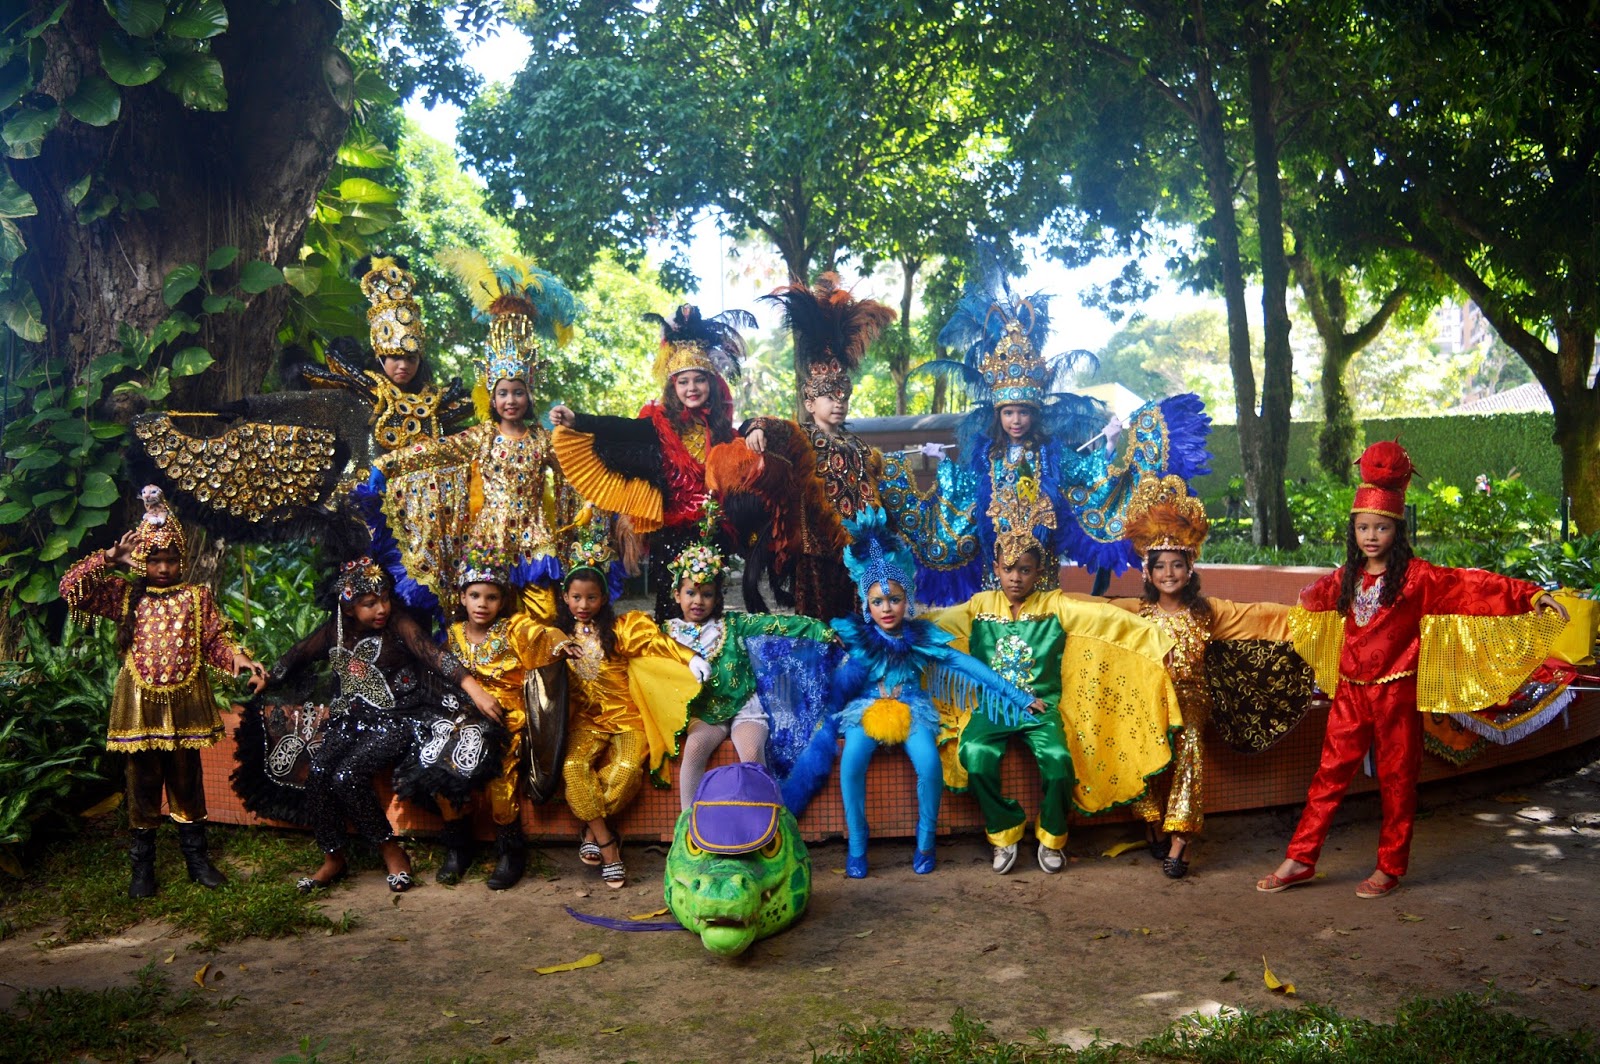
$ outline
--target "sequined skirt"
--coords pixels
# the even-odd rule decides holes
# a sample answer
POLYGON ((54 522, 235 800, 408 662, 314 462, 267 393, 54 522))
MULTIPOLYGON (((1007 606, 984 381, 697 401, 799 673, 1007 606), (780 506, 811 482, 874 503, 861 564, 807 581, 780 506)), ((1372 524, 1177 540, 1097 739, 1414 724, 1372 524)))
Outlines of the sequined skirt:
POLYGON ((152 750, 200 749, 211 746, 220 739, 224 731, 218 708, 203 667, 192 683, 178 690, 155 694, 140 688, 129 669, 123 667, 117 676, 110 713, 107 740, 108 750, 127 752, 152 750))

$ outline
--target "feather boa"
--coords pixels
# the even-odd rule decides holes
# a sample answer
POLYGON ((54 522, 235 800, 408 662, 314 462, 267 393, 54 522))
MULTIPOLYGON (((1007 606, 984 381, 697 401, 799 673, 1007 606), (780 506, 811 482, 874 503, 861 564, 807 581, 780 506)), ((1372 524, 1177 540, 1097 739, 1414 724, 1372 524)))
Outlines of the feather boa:
MULTIPOLYGON (((665 483, 663 523, 668 526, 698 522, 703 516, 707 496, 705 464, 690 453, 661 403, 652 399, 641 411, 640 416, 651 420, 660 441, 662 462, 665 483)), ((707 425, 707 447, 713 443, 707 425)), ((698 417, 704 424, 704 415, 698 417)))

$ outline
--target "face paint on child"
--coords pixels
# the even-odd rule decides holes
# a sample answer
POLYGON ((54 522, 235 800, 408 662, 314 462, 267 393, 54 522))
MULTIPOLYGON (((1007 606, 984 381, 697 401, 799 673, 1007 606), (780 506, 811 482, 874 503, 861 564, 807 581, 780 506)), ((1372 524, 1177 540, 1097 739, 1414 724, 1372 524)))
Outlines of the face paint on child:
POLYGON ((897 582, 891 581, 886 589, 882 583, 874 583, 868 590, 867 603, 869 614, 874 623, 885 632, 893 633, 898 631, 902 625, 907 611, 907 600, 903 587, 897 582))
POLYGON ((693 624, 701 624, 711 619, 719 597, 715 584, 701 584, 686 579, 679 586, 676 600, 684 619, 693 624))

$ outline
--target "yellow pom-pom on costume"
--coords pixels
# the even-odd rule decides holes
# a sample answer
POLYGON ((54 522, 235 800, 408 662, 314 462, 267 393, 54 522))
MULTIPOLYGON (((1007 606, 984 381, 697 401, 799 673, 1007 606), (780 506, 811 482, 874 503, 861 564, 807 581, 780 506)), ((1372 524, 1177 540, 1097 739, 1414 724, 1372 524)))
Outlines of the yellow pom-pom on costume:
POLYGON ((911 725, 910 707, 902 701, 887 699, 876 699, 864 709, 861 719, 861 725, 867 736, 880 743, 902 745, 909 736, 911 725))

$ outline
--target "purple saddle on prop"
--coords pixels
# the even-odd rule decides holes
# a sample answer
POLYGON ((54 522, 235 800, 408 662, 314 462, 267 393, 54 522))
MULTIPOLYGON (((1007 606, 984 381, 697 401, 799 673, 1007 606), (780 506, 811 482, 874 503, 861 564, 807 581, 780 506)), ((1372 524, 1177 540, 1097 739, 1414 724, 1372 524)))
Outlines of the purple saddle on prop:
POLYGON ((700 780, 690 810, 689 835, 696 847, 707 852, 734 855, 752 852, 768 844, 779 830, 783 802, 777 782, 766 768, 754 762, 738 762, 710 770, 700 780))

